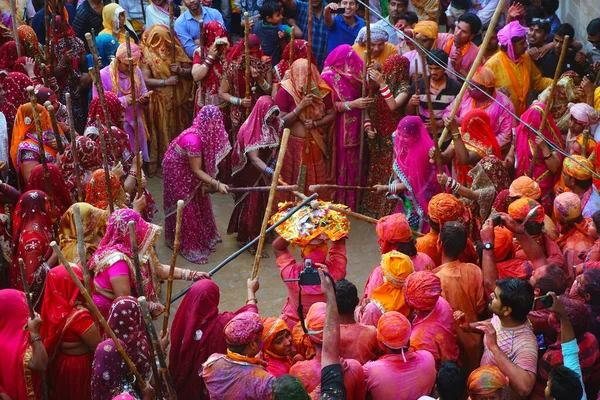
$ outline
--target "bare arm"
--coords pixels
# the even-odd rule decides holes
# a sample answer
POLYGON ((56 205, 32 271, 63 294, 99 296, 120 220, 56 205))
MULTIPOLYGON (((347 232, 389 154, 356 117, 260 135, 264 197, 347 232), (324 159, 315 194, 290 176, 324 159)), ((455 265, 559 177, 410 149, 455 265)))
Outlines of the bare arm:
POLYGON ((97 346, 102 340, 99 333, 98 329, 94 323, 81 335, 81 338, 90 351, 94 352, 97 346))
POLYGON ((326 307, 326 316, 323 334, 323 343, 321 363, 321 367, 322 369, 330 365, 340 364, 339 352, 340 334, 339 317, 336 298, 333 286, 333 283, 330 278, 325 275, 322 270, 318 271, 321 281, 321 290, 325 293, 327 306, 326 307))
POLYGON ((112 286, 112 290, 115 296, 115 298, 123 296, 131 296, 131 289, 130 280, 128 275, 119 275, 114 277, 110 278, 111 286, 112 286))
POLYGON ((331 27, 334 23, 334 19, 332 15, 332 9, 336 10, 339 6, 337 3, 333 2, 334 3, 330 3, 325 7, 324 12, 324 20, 325 24, 327 27, 331 27))
MULTIPOLYGON (((47 370, 48 360, 48 356, 45 348, 43 344, 42 340, 36 340, 32 345, 33 353, 27 364, 28 368, 35 371, 40 372, 44 372, 47 370)), ((39 332, 42 322, 40 316, 36 313, 34 318, 28 320, 27 327, 29 329, 30 337, 31 338, 41 337, 39 332)))
POLYGON ((267 167, 267 166, 263 160, 259 157, 259 150, 255 150, 248 153, 248 156, 252 164, 258 171, 262 173, 267 167))
POLYGON ((507 214, 503 213, 500 213, 505 227, 511 231, 519 242, 523 250, 532 264, 534 269, 548 264, 544 251, 540 245, 521 227, 507 214))
POLYGON ((272 246, 276 258, 290 251, 288 249, 289 243, 285 239, 280 236, 279 236, 273 241, 272 246))
MULTIPOLYGON (((482 257, 482 271, 484 287, 487 298, 489 298, 490 294, 496 289, 496 282, 498 279, 498 273, 493 250, 488 250, 484 249, 482 257)), ((481 230, 481 239, 483 243, 494 243, 494 228, 491 218, 485 221, 481 230)))

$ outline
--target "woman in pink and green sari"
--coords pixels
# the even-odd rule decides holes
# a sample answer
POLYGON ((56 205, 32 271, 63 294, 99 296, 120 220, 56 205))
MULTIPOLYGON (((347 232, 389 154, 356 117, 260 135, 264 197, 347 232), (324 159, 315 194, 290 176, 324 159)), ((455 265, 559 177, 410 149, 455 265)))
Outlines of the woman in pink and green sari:
MULTIPOLYGON (((364 65, 363 61, 350 45, 340 45, 333 50, 325 60, 322 78, 334 91, 334 106, 337 112, 336 118, 333 129, 333 135, 332 168, 335 168, 338 185, 345 185, 356 186, 362 184, 358 180, 360 167, 359 162, 361 110, 370 104, 371 100, 361 98, 362 81, 361 77, 364 65)), ((353 210, 357 210, 356 191, 336 191, 335 196, 335 202, 345 204, 353 210)), ((363 177, 366 182, 366 170, 363 177)))

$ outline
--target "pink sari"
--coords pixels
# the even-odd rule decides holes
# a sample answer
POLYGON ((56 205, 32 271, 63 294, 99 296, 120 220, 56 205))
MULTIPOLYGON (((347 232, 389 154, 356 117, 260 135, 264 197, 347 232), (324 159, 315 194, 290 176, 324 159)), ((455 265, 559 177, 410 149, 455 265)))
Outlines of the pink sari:
POLYGON ((437 181, 437 166, 429 162, 429 149, 433 146, 433 142, 420 118, 415 116, 406 116, 399 123, 394 135, 394 144, 395 160, 393 166, 394 172, 407 188, 401 195, 395 213, 401 212, 405 214, 412 229, 417 229, 421 232, 425 233, 429 231, 428 217, 427 213, 429 200, 441 191, 440 186, 437 181))
MULTIPOLYGON (((518 162, 516 174, 517 177, 528 174, 535 145, 535 140, 536 136, 529 128, 521 123, 516 129, 516 158, 518 162)), ((540 202, 547 213, 551 214, 552 210, 552 196, 553 186, 560 177, 560 173, 552 174, 547 168, 541 152, 538 152, 534 168, 532 177, 539 185, 541 192, 540 202)), ((545 105, 541 103, 534 103, 521 117, 522 120, 533 128, 539 130, 545 105)), ((547 123, 543 133, 544 137, 548 139, 554 146, 564 149, 565 145, 559 130, 550 112, 547 117, 547 123)), ((562 156, 558 154, 562 165, 562 156)))
MULTIPOLYGON (((337 184, 355 186, 363 183, 358 181, 360 165, 359 164, 361 110, 357 108, 348 112, 343 105, 336 108, 338 112, 336 118, 333 129, 335 151, 332 162, 336 169, 337 184)), ((326 58, 321 78, 333 89, 334 97, 334 102, 344 103, 361 97, 361 76, 364 64, 359 55, 348 45, 344 44, 337 47, 326 58)), ((336 191, 335 196, 335 202, 345 204, 353 210, 357 210, 356 191, 336 191)), ((362 177, 366 179, 366 173, 362 177)))
POLYGON ((165 218, 165 239, 168 246, 172 249, 174 240, 176 224, 176 209, 178 200, 184 200, 183 221, 198 221, 194 229, 182 229, 180 241, 180 253, 186 259, 195 263, 207 263, 208 255, 215 249, 215 245, 221 238, 217 229, 209 194, 204 194, 201 189, 202 183, 190 168, 189 158, 202 158, 202 170, 214 179, 218 175, 218 164, 224 159, 231 149, 227 133, 224 128, 222 115, 218 108, 214 106, 208 105, 203 107, 193 122, 191 127, 187 129, 171 142, 163 160, 163 172, 164 180, 163 203, 165 218))

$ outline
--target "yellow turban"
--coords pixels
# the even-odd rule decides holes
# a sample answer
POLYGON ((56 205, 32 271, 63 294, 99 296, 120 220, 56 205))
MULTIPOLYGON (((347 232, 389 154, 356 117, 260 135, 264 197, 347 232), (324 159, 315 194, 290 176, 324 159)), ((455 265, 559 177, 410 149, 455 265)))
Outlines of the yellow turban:
POLYGON ((433 40, 437 39, 439 28, 437 23, 432 21, 419 21, 415 26, 413 30, 415 34, 421 34, 433 40))
POLYGON ((591 161, 584 157, 579 155, 571 155, 572 159, 570 158, 565 158, 563 164, 563 172, 569 176, 580 181, 584 181, 592 178, 592 171, 595 169, 591 161), (587 169, 583 167, 584 165, 587 169))

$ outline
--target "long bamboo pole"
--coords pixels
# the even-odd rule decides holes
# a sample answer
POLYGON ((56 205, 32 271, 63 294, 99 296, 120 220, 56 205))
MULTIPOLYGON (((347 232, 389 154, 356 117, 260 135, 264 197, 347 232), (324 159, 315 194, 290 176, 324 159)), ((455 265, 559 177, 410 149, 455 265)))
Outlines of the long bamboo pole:
MULTIPOLYGON (((418 97, 419 93, 419 67, 418 58, 415 58, 414 62, 414 66, 415 72, 414 79, 415 93, 418 97)), ((419 114, 419 108, 415 106, 415 115, 418 116, 419 114)))
POLYGON ((171 301, 173 282, 174 272, 180 244, 180 234, 182 218, 182 213, 184 204, 184 200, 178 200, 177 205, 176 228, 175 233, 174 244, 167 283, 167 297, 163 319, 163 327, 162 331, 163 337, 167 335, 168 324, 169 322, 171 301))
POLYGON ((108 203, 109 205, 109 211, 111 215, 114 211, 114 205, 110 173, 108 165, 108 158, 105 138, 99 116, 96 116, 96 125, 99 132, 99 136, 101 145, 103 165, 104 172, 106 185, 108 203))
POLYGON ((81 175, 80 170, 78 149, 76 144, 77 134, 74 127, 74 119, 72 110, 72 106, 71 97, 70 93, 65 93, 67 111, 68 113, 69 126, 69 130, 71 142, 71 151, 73 156, 75 173, 75 184, 77 196, 77 201, 81 202, 84 201, 84 195, 82 190, 81 175))
MULTIPOLYGON (((173 2, 169 2, 169 26, 171 37, 171 60, 172 64, 176 64, 176 36, 174 28, 174 17, 173 2)), ((179 105, 177 93, 176 86, 172 86, 172 90, 173 106, 172 110, 174 119, 172 127, 173 131, 171 137, 173 139, 178 135, 179 131, 179 105)), ((200 35, 202 35, 202 27, 200 30, 200 35)))
MULTIPOLYGON (((562 68, 568 48, 569 41, 570 39, 568 35, 564 36, 563 44, 559 58, 549 96, 548 96, 542 116, 542 118, 539 129, 540 134, 542 135, 546 125, 548 114, 553 106, 555 93, 558 81, 561 75, 562 68)), ((533 178, 533 173, 538 156, 539 150, 539 146, 535 145, 533 150, 531 162, 528 171, 527 176, 533 178)))
POLYGON ((18 35, 18 22, 16 18, 16 1, 14 0, 10 0, 11 16, 12 19, 13 37, 16 43, 17 55, 19 59, 21 55, 20 39, 18 35))
MULTIPOLYGON (((443 173, 442 165, 440 147, 441 147, 438 141, 438 134, 431 96, 431 90, 430 85, 429 76, 426 72, 424 75, 424 83, 425 89, 428 108, 431 131, 433 141, 434 145, 434 155, 436 162, 438 173, 443 173)), ((420 53, 421 58, 423 62, 423 65, 426 65, 425 57, 425 53, 420 53)))
POLYGON ((142 181, 143 172, 142 169, 142 160, 139 155, 141 150, 139 134, 139 128, 138 115, 136 86, 135 82, 136 70, 135 65, 133 61, 129 37, 129 33, 126 33, 126 42, 128 61, 130 85, 131 100, 133 109, 134 130, 137 161, 137 197, 140 198, 143 192, 142 181))
MULTIPOLYGON (((365 135, 364 125, 367 112, 367 108, 361 110, 359 153, 358 172, 358 180, 357 185, 362 185, 363 179, 363 165, 364 157, 365 135)), ((367 96, 368 77, 367 72, 370 56, 370 51, 364 51, 365 62, 363 66, 362 77, 361 81, 362 81, 361 95, 363 98, 367 96)), ((367 49, 370 49, 370 25, 367 21, 367 49)), ((358 207, 361 203, 361 194, 358 190, 355 194, 356 198, 356 206, 358 207)), ((364 12, 368 13, 368 8, 366 8, 364 12)), ((365 13, 365 18, 368 22, 367 15, 365 13)))
POLYGON ((272 178, 272 182, 268 200, 262 223, 260 234, 251 277, 252 279, 256 278, 260 264, 266 234, 274 200, 278 183, 278 180, 283 164, 285 158, 288 141, 290 134, 290 129, 286 128, 284 131, 280 144, 277 163, 272 178))
POLYGON ((352 191, 377 191, 376 187, 360 186, 348 186, 324 184, 318 184, 314 185, 309 185, 309 191, 316 192, 320 190, 331 190, 352 191))
POLYGON ((288 63, 291 68, 294 58, 294 48, 295 36, 294 25, 293 27, 292 25, 291 30, 289 45, 290 46, 288 63))
MULTIPOLYGON (((250 67, 250 49, 249 44, 250 24, 249 13, 245 11, 244 16, 244 43, 245 65, 245 98, 249 98, 251 94, 250 85, 251 74, 250 67)), ((250 112, 250 108, 245 108, 245 112, 246 118, 248 117, 250 112)))
MULTIPOLYGON (((461 104, 462 100, 472 78, 483 59, 489 42, 494 32, 495 26, 497 25, 498 21, 504 10, 504 7, 506 0, 499 0, 498 4, 488 26, 484 39, 479 49, 478 55, 473 63, 457 97, 455 98, 453 107, 451 111, 450 117, 453 118, 456 116, 458 109, 461 104)), ((444 128, 437 144, 441 147, 445 141, 448 133, 448 129, 444 128)), ((422 72, 426 75, 427 71, 426 70, 422 72)), ((425 63, 422 68, 426 69, 425 63)))
POLYGON ((82 268, 84 279, 84 284, 87 290, 91 293, 91 275, 87 263, 87 257, 86 252, 82 218, 79 206, 79 204, 75 204, 73 207, 73 211, 76 229, 77 245, 78 252, 79 256, 80 264, 82 268))

